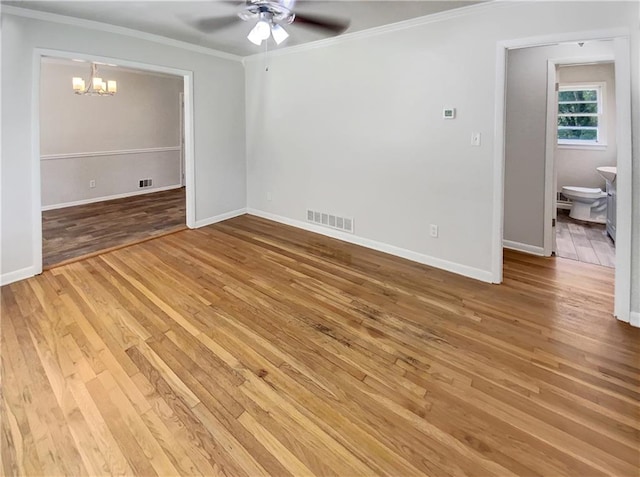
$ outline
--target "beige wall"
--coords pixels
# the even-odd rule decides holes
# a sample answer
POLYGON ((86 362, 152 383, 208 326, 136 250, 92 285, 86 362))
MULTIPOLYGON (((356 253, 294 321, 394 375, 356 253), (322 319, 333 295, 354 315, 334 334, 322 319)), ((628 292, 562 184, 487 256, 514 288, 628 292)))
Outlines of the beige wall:
POLYGON ((49 208, 71 205, 81 202, 167 188, 181 185, 180 144, 180 112, 179 95, 183 89, 183 78, 128 70, 98 65, 98 77, 118 81, 117 95, 104 97, 75 95, 71 87, 71 77, 79 76, 89 80, 89 64, 55 59, 44 59, 41 66, 41 87, 40 110, 42 207, 49 208), (139 179, 153 178, 153 188, 139 189, 139 179), (95 188, 88 187, 90 180, 95 180, 95 188), (157 148, 173 148, 158 152, 157 148))
POLYGON ((507 74, 505 158, 504 236, 505 240, 530 247, 543 247, 544 215, 546 127, 547 73, 548 61, 575 58, 601 57, 605 55, 613 55, 613 42, 609 41, 587 42, 582 48, 577 44, 570 44, 518 49, 508 51, 507 74))
POLYGON ((596 172, 596 167, 603 166, 616 166, 616 115, 615 92, 614 63, 604 63, 603 64, 572 66, 563 66, 558 68, 558 77, 559 83, 574 83, 597 82, 605 83, 604 103, 606 132, 606 144, 601 148, 578 148, 566 145, 559 146, 556 152, 557 188, 559 192, 563 186, 596 187, 605 189, 605 180, 596 172))

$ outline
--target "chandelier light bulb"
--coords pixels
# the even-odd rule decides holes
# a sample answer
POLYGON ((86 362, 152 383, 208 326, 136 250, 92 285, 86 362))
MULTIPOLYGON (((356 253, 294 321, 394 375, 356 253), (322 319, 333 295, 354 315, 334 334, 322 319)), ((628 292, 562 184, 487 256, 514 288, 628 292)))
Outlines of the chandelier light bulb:
POLYGON ((117 93, 117 82, 114 80, 108 80, 106 81, 101 78, 96 76, 97 72, 97 67, 96 63, 91 63, 91 73, 88 82, 89 86, 87 89, 85 81, 82 77, 72 77, 72 87, 75 94, 93 96, 97 95, 102 96, 112 96, 117 93))
POLYGON ((72 83, 73 91, 77 93, 83 92, 85 89, 85 84, 84 80, 80 77, 73 77, 72 79, 72 83))

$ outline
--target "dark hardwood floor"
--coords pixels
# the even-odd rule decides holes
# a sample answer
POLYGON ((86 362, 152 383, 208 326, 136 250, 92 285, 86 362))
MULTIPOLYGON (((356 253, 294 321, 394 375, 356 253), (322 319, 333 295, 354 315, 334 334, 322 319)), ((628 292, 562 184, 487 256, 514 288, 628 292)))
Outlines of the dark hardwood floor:
POLYGON ((40 276, 2 287, 1 355, 2 375, 0 472, 4 475, 273 476, 331 475, 340 476, 638 476, 640 433, 640 331, 612 318, 613 270, 571 260, 542 258, 506 251, 503 285, 491 285, 247 215, 196 230, 185 230, 46 271, 40 276))
POLYGON ((84 205, 52 210, 43 212, 43 264, 45 269, 78 258, 141 241, 186 228, 185 199, 185 188, 171 190, 84 205))

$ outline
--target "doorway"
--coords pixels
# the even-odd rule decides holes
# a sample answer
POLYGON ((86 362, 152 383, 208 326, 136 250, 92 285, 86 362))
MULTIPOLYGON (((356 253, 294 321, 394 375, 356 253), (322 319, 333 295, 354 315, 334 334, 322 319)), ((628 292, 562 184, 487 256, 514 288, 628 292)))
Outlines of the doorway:
MULTIPOLYGON (((548 158, 554 165, 554 182, 546 187, 555 187, 556 207, 553 212, 556 225, 551 250, 556 256, 611 268, 615 268, 616 190, 617 169, 615 65, 613 61, 597 61, 601 57, 597 56, 585 63, 583 59, 575 62, 568 59, 549 62, 549 77, 547 110, 547 135, 555 147, 546 149, 554 156, 548 158)), ((609 50, 613 60, 613 41, 606 41, 597 47, 609 50)), ((582 50, 588 45, 583 43, 577 47, 582 50)))
MULTIPOLYGON (((493 273, 495 282, 502 282, 502 247, 518 248, 522 251, 543 256, 551 256, 554 248, 555 229, 556 197, 555 171, 553 161, 547 159, 554 154, 542 151, 543 160, 538 159, 538 169, 525 175, 527 180, 518 192, 536 190, 535 198, 524 203, 534 213, 520 215, 522 226, 518 229, 520 234, 516 239, 510 238, 510 214, 514 213, 513 204, 508 198, 510 193, 519 188, 509 181, 509 165, 504 161, 510 151, 505 139, 509 137, 512 124, 506 120, 509 108, 507 84, 508 70, 508 56, 512 51, 562 45, 574 45, 578 48, 580 43, 610 41, 613 46, 613 56, 608 58, 582 58, 583 62, 609 60, 614 62, 616 95, 616 122, 619 126, 616 133, 618 179, 617 184, 617 216, 615 272, 615 293, 613 314, 620 320, 628 322, 630 317, 631 251, 631 201, 632 185, 631 181, 630 78, 629 43, 628 37, 620 36, 620 31, 604 32, 577 33, 526 39, 500 43, 497 50, 496 117, 496 142, 505 146, 496 150, 494 169, 496 179, 504 184, 504 188, 497 188, 494 198, 494 212, 495 216, 493 273), (535 235, 533 242, 526 239, 535 235)), ((543 127, 543 148, 548 149, 555 147, 554 141, 548 139, 549 128, 544 128, 550 119, 543 117, 542 121, 535 122, 534 129, 518 129, 519 133, 530 138, 536 127, 543 127)), ((546 76, 551 74, 546 64, 551 58, 560 64, 581 55, 545 57, 543 67, 532 74, 546 76)), ((545 116, 548 109, 544 99, 536 106, 545 116)), ((529 151, 525 146, 517 151, 529 151)))
MULTIPOLYGON (((107 250, 144 240, 162 233, 165 226, 172 227, 179 214, 180 228, 195 227, 193 129, 192 72, 122 60, 66 52, 38 49, 34 55, 34 132, 33 162, 36 180, 34 188, 34 261, 43 269, 43 217, 67 209, 77 213, 66 227, 78 236, 83 235, 82 227, 73 230, 83 215, 90 221, 100 217, 107 218, 107 208, 117 212, 118 208, 126 211, 132 223, 128 233, 113 234, 111 243, 104 242, 107 250), (142 123, 142 131, 133 131, 108 120, 116 102, 108 103, 114 97, 95 97, 73 94, 71 77, 61 76, 72 99, 102 101, 105 108, 100 116, 80 115, 82 134, 76 137, 77 151, 62 151, 44 158, 68 163, 61 167, 54 167, 61 180, 50 191, 40 187, 50 172, 49 161, 41 161, 41 148, 47 146, 48 140, 43 109, 47 104, 40 87, 44 67, 42 62, 54 57, 56 61, 86 65, 97 64, 106 81, 117 70, 129 74, 127 82, 118 82, 116 95, 127 90, 129 96, 127 102, 139 107, 137 123, 142 123), (145 109, 142 104, 150 89, 141 83, 144 78, 152 78, 152 82, 174 83, 175 95, 167 100, 175 110, 172 119, 158 111, 145 109), (174 144, 153 144, 153 134, 162 135, 173 128, 174 144), (107 167, 94 169, 86 161, 76 168, 72 167, 73 162, 88 157, 92 157, 97 164, 107 160, 107 167), (65 180, 80 184, 80 194, 94 193, 76 200, 72 197, 73 187, 65 187, 65 180), (154 170, 139 166, 145 162, 150 164, 157 162, 163 166, 154 170), (100 143, 91 145, 86 140, 94 131, 100 143), (148 138, 147 142, 126 144, 127 139, 134 141, 144 136, 148 138), (97 177, 84 177, 88 170, 103 174, 97 177), (146 177, 145 171, 158 170, 157 177, 146 177), (147 217, 151 218, 151 228, 144 229, 147 217), (126 167, 114 167, 119 163, 133 167, 135 172, 126 167), (137 84, 136 94, 132 96, 133 84, 137 84), (80 210, 93 207, 102 208, 91 211, 80 210), (125 140, 125 145, 121 145, 113 140, 125 140), (144 210, 145 218, 139 213, 140 206, 144 210), (96 191, 100 183, 102 190, 96 191)), ((94 231, 94 241, 89 232, 88 242, 100 242, 107 234, 89 224, 87 230, 94 231)), ((95 251, 80 245, 79 255, 91 255, 95 251)))

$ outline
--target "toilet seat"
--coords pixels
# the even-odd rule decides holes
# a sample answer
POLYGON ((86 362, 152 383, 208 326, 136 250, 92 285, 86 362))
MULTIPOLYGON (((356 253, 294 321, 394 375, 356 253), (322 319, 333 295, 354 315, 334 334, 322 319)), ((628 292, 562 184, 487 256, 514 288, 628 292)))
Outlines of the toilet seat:
POLYGON ((604 192, 599 188, 591 188, 572 186, 563 186, 562 189, 568 192, 572 195, 578 198, 591 199, 595 199, 602 198, 607 196, 606 192, 604 192))

